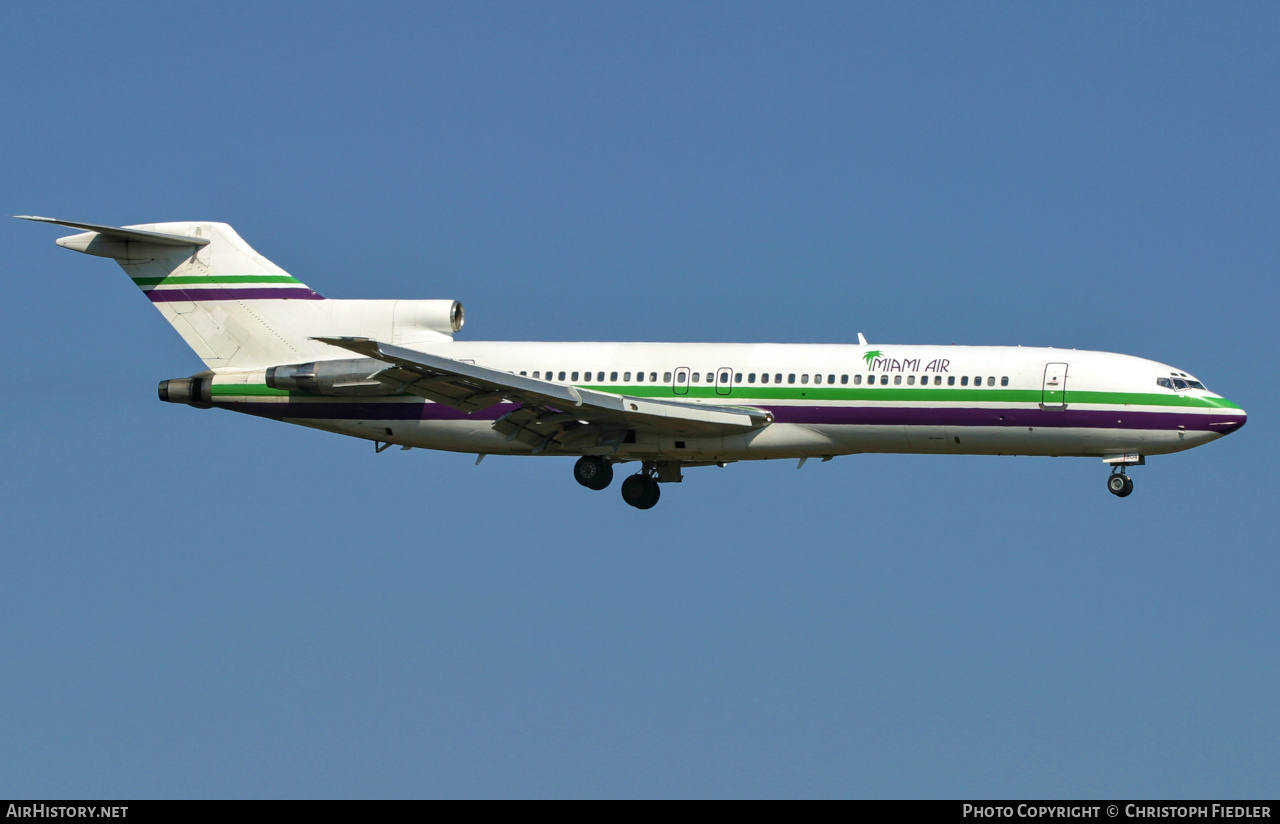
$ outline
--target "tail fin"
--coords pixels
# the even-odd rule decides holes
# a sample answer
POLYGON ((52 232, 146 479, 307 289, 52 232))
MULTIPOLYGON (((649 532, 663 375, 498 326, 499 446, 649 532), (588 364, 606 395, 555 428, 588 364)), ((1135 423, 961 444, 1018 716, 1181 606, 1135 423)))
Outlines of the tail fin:
POLYGON ((450 301, 329 301, 253 250, 228 224, 209 222, 176 222, 117 227, 61 221, 50 218, 18 216, 87 231, 56 240, 61 247, 115 260, 207 366, 253 368, 312 359, 332 358, 332 349, 310 338, 334 334, 378 336, 423 341, 448 340, 461 324, 461 307, 450 301), (441 327, 436 309, 458 315, 453 328, 441 327))

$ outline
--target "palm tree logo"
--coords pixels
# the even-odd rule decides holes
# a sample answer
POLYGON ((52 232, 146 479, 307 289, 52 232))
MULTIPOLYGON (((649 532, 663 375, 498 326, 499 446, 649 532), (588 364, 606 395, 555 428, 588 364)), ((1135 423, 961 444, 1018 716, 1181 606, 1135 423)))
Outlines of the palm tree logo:
POLYGON ((863 357, 866 362, 868 370, 870 369, 875 359, 883 357, 883 352, 879 350, 872 350, 865 353, 863 357))

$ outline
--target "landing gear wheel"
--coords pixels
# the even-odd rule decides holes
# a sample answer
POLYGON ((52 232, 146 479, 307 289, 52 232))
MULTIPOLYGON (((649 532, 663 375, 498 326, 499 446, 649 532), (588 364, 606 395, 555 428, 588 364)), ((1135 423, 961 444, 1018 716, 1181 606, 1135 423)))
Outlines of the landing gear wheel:
POLYGON ((642 510, 652 508, 658 501, 660 497, 660 489, 656 481, 644 475, 639 474, 626 477, 621 487, 621 493, 624 500, 627 504, 642 510))
POLYGON ((575 464, 573 473, 576 481, 587 488, 595 490, 602 490, 608 487, 613 479, 613 468, 609 462, 599 457, 582 457, 575 464))
POLYGON ((1126 497, 1132 493, 1133 489, 1133 480, 1124 474, 1113 474, 1108 478, 1107 485, 1110 492, 1118 497, 1126 497))

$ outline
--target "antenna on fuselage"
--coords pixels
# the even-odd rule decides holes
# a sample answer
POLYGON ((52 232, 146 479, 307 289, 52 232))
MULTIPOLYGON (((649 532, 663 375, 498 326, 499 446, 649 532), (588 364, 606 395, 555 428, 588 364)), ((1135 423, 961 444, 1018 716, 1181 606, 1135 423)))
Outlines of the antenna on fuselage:
POLYGON ((859 345, 868 345, 868 342, 862 332, 857 333, 859 345))

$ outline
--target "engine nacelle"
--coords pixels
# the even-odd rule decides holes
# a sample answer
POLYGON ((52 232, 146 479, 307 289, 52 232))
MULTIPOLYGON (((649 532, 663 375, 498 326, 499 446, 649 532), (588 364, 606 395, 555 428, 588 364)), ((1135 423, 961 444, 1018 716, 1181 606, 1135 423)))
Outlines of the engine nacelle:
POLYGON ((459 331, 464 326, 464 310, 461 302, 450 300, 396 300, 394 308, 394 323, 396 327, 396 337, 405 337, 408 329, 424 329, 450 335, 459 331))
POLYGON ((161 401, 173 403, 180 403, 203 409, 212 408, 210 388, 213 376, 213 372, 205 372, 189 378, 162 380, 158 386, 158 394, 161 401))
POLYGON ((319 361, 300 364, 271 367, 266 370, 265 381, 268 387, 279 390, 295 391, 319 395, 354 396, 371 396, 386 395, 394 393, 371 376, 385 368, 390 364, 371 358, 359 358, 328 361, 319 361))
POLYGON ((453 300, 328 300, 315 302, 315 311, 321 314, 307 327, 307 335, 313 337, 364 337, 399 345, 410 345, 416 343, 435 343, 447 340, 464 325, 464 312, 462 304, 453 300))

